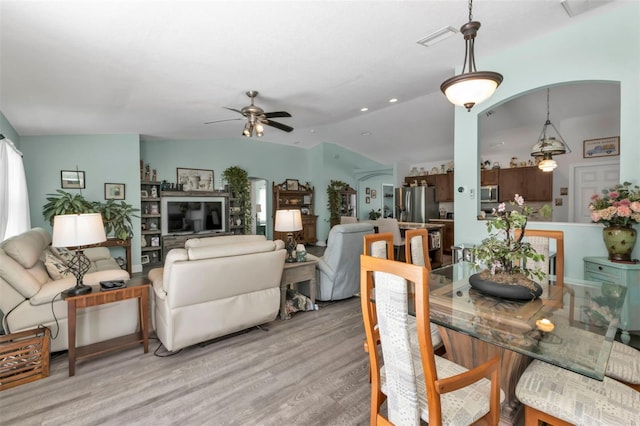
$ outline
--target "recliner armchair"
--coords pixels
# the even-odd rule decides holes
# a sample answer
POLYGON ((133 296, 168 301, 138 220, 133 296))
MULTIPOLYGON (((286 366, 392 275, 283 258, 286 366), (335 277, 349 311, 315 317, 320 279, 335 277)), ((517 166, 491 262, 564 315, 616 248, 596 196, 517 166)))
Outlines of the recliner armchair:
MULTIPOLYGON (((374 233, 374 226, 369 223, 338 224, 330 230, 327 242, 327 247, 323 256, 318 258, 317 271, 318 276, 317 281, 318 288, 316 294, 316 299, 321 301, 338 300, 349 298, 359 291, 360 270, 359 265, 360 256, 363 252, 363 239, 365 235, 374 233)), ((302 284, 298 287, 303 294, 309 295, 308 287, 302 284)))

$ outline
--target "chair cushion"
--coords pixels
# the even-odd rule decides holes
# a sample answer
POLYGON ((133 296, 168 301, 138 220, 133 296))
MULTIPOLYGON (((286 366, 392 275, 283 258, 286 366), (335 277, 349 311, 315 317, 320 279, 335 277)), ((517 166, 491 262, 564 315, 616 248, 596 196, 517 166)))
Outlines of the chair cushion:
POLYGON ((516 388, 516 396, 525 405, 570 423, 578 425, 640 425, 640 393, 629 387, 606 376, 602 382, 535 359, 527 368, 521 377, 516 388))
POLYGON ((628 383, 636 385, 640 385, 640 352, 634 348, 616 341, 614 341, 610 357, 606 368, 605 375, 612 378, 628 383))
MULTIPOLYGON (((489 412, 489 399, 482 396, 490 394, 491 383, 488 379, 483 379, 467 387, 441 395, 442 413, 442 425, 451 425, 472 424, 489 412)), ((425 382, 418 347, 412 353, 418 388, 418 394, 421 419, 428 423, 428 407, 425 382)), ((453 376, 469 370, 442 357, 435 356, 438 379, 453 376)), ((380 370, 380 380, 382 392, 387 395, 386 377, 384 365, 380 370)), ((504 393, 501 389, 501 403, 504 399, 504 393)))

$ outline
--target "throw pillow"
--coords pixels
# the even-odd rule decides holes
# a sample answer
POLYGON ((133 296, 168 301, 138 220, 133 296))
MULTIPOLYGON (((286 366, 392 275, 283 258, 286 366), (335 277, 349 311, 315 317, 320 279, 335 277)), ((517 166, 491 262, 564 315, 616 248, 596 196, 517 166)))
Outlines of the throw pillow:
POLYGON ((69 276, 73 275, 69 268, 67 263, 64 262, 50 252, 46 252, 45 261, 44 263, 48 273, 52 280, 57 280, 69 276))
POLYGON ((75 256, 75 253, 63 247, 50 247, 49 250, 52 254, 64 263, 68 265, 68 263, 69 265, 75 256))

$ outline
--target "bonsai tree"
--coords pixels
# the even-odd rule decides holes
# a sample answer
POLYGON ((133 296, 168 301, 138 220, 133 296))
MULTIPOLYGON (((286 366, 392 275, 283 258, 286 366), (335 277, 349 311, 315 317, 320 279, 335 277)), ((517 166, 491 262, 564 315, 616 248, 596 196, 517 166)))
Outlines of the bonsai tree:
POLYGON ((109 200, 105 203, 89 201, 80 194, 73 194, 57 189, 55 194, 47 194, 47 202, 43 207, 43 217, 52 225, 56 215, 91 213, 101 213, 106 235, 112 235, 116 238, 123 240, 133 236, 133 231, 131 217, 137 217, 133 214, 139 210, 123 201, 118 203, 113 200, 109 200))
POLYGON ((252 221, 250 191, 250 183, 248 173, 243 169, 238 166, 231 166, 223 171, 222 176, 228 183, 231 192, 243 213, 244 233, 248 234, 250 231, 252 221))
POLYGON ((349 188, 348 184, 342 181, 336 180, 331 180, 327 188, 328 203, 327 205, 329 209, 330 215, 330 228, 340 223, 340 214, 341 196, 341 192, 349 188))

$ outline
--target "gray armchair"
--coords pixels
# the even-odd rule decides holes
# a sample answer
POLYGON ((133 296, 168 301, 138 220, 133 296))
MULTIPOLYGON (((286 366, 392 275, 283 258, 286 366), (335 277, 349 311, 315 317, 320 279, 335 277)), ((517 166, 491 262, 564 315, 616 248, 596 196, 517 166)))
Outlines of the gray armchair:
MULTIPOLYGON (((363 243, 365 235, 374 233, 374 226, 369 223, 338 224, 331 229, 328 237, 327 246, 323 256, 318 258, 317 271, 318 276, 316 298, 321 301, 338 300, 349 298, 359 291, 360 283, 360 256, 363 252, 363 243)), ((308 290, 301 286, 299 290, 308 295, 308 290)))

